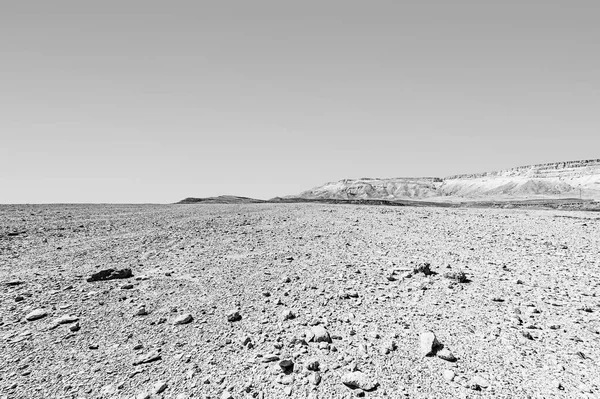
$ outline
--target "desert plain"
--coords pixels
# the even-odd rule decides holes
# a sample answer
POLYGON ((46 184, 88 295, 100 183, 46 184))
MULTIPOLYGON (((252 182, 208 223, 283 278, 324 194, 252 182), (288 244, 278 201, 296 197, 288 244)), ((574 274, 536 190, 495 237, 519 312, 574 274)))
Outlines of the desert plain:
POLYGON ((398 207, 351 205, 270 203, 218 205, 0 205, 0 398, 383 398, 595 398, 600 396, 600 213, 550 210, 398 207), (114 271, 99 278, 90 277, 109 268, 114 271))

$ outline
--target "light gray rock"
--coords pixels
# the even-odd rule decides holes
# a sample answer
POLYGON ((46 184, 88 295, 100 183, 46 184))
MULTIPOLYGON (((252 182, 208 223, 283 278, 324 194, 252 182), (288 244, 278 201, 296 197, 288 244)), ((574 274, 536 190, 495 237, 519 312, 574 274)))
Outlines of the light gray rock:
POLYGON ((168 386, 166 382, 162 381, 158 381, 153 384, 152 391, 155 394, 159 394, 166 390, 167 386, 168 386))
POLYGON ((49 314, 43 309, 38 308, 32 311, 28 314, 25 317, 27 321, 34 321, 45 317, 49 314))
POLYGON ((321 377, 320 373, 316 371, 308 375, 308 381, 313 385, 319 385, 321 381, 321 377))
POLYGON ((468 384, 470 388, 474 390, 478 390, 482 388, 488 388, 490 384, 489 384, 488 380, 480 376, 475 376, 470 379, 468 384))
POLYGON ((452 362, 456 361, 456 358, 448 348, 444 347, 436 352, 437 357, 447 361, 452 362))
POLYGON ((331 339, 329 333, 325 328, 325 327, 321 325, 318 325, 311 328, 311 332, 313 336, 313 341, 316 342, 325 342, 330 343, 331 339))
POLYGON ((341 380, 343 384, 351 388, 357 389, 355 388, 361 389, 365 391, 370 391, 374 389, 378 386, 378 382, 375 379, 360 371, 353 371, 355 372, 350 372, 343 375, 341 380))
POLYGON ((454 371, 450 370, 444 370, 443 373, 443 377, 445 380, 450 382, 453 381, 456 375, 454 371))
POLYGON ((434 354, 437 347, 440 345, 434 333, 430 331, 420 334, 420 348, 422 356, 430 356, 434 354))
POLYGON ((178 325, 188 324, 189 323, 193 321, 193 317, 191 314, 187 313, 177 316, 173 321, 173 324, 178 325))
POLYGON ((151 362, 156 361, 161 359, 161 356, 159 352, 155 350, 153 350, 145 354, 138 356, 136 359, 133 363, 134 366, 137 365, 151 362))

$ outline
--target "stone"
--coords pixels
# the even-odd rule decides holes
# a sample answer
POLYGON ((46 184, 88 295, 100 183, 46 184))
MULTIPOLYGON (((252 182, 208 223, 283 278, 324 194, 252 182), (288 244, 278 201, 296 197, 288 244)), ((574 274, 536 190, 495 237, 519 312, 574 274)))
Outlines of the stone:
POLYGON ((295 376, 293 374, 289 374, 287 375, 281 375, 277 378, 277 382, 280 384, 285 385, 291 385, 293 384, 295 380, 295 376))
POLYGON ((122 279, 129 278, 133 276, 132 272, 130 268, 119 269, 115 269, 109 268, 92 274, 86 281, 89 282, 93 282, 107 280, 118 279, 122 279))
POLYGON ((240 321, 242 318, 238 311, 232 311, 228 313, 227 318, 228 322, 233 322, 240 321))
POLYGON ((310 374, 309 373, 308 379, 309 383, 310 383, 315 386, 320 384, 321 380, 321 376, 320 373, 316 371, 310 374))
POLYGON ((384 342, 381 347, 381 352, 384 354, 388 354, 396 350, 397 346, 394 340, 388 340, 384 342))
POLYGON ((450 370, 444 370, 443 373, 443 377, 446 381, 450 382, 453 381, 456 375, 454 371, 450 370))
POLYGON ((166 390, 167 386, 168 386, 166 382, 162 381, 157 381, 157 382, 153 384, 152 392, 155 394, 159 394, 166 390))
POLYGON ((148 313, 144 305, 140 305, 136 310, 134 313, 135 316, 143 316, 148 314, 148 313))
POLYGON ((484 378, 480 376, 475 376, 470 379, 470 380, 468 384, 469 388, 473 389, 474 390, 480 390, 481 388, 485 388, 484 389, 489 387, 489 382, 484 378))
POLYGON ((48 313, 44 310, 39 308, 34 310, 25 316, 26 320, 29 321, 33 321, 46 317, 48 313))
POLYGON ((448 279, 453 280, 459 283, 464 283, 468 281, 466 274, 462 271, 458 270, 460 271, 450 271, 443 274, 444 277, 448 279))
POLYGON ((344 374, 341 379, 342 383, 347 386, 354 389, 361 389, 365 391, 370 391, 375 389, 378 385, 378 383, 375 379, 360 371, 355 371, 344 374))
POLYGON ((264 363, 272 362, 277 361, 280 359, 278 355, 274 354, 264 354, 261 361, 264 363))
POLYGON ((284 372, 289 371, 292 369, 293 369, 294 364, 292 360, 286 359, 279 362, 280 369, 281 368, 284 372))
POLYGON ((420 348, 422 356, 430 356, 434 354, 436 350, 440 345, 434 333, 430 331, 420 334, 420 348))
POLYGON ((281 319, 285 321, 288 320, 294 319, 296 317, 292 310, 288 309, 285 309, 281 314, 281 319))
POLYGON ((431 267, 430 263, 426 262, 424 263, 419 263, 413 270, 413 274, 421 273, 425 275, 426 276, 432 275, 433 273, 430 268, 431 267))
POLYGON ((327 330, 322 325, 318 325, 311 328, 311 334, 312 332, 314 342, 325 342, 330 343, 331 339, 329 334, 327 330))
POLYGON ((319 370, 319 368, 320 364, 318 359, 314 358, 309 358, 305 363, 306 370, 315 371, 319 370))
POLYGON ((155 350, 153 350, 143 355, 138 356, 136 359, 133 363, 134 367, 136 365, 153 362, 161 359, 161 356, 159 352, 155 350))
POLYGON ((80 330, 81 328, 79 322, 76 322, 76 323, 68 327, 71 332, 76 332, 80 330))
POLYGON ((456 360, 455 356, 452 353, 448 348, 444 347, 436 352, 437 357, 450 362, 455 362, 456 360))
POLYGON ((64 315, 54 320, 54 323, 58 325, 67 324, 73 323, 78 321, 79 320, 78 317, 69 315, 64 315))
POLYGON ((187 313, 177 316, 174 320, 172 324, 179 325, 187 324, 193 321, 193 317, 191 314, 187 313))
POLYGON ((229 391, 225 390, 225 392, 224 390, 220 396, 220 399, 234 399, 233 395, 229 391))

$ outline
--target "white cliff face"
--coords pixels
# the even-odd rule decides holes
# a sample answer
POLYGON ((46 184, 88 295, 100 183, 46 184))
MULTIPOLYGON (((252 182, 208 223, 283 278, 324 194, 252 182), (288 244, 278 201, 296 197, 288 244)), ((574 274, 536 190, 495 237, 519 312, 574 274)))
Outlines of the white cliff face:
POLYGON ((384 179, 366 178, 353 180, 349 179, 329 183, 301 193, 299 197, 306 198, 333 199, 420 199, 432 201, 495 200, 522 199, 562 199, 569 198, 600 199, 600 160, 591 160, 562 162, 525 166, 492 172, 458 175, 442 178, 400 178, 384 179))

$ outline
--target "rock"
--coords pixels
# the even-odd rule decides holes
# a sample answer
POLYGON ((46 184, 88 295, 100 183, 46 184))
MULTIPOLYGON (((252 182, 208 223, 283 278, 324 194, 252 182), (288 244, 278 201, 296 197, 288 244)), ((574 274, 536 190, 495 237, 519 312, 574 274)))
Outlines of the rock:
POLYGON ((80 326, 78 322, 76 322, 76 323, 70 326, 69 329, 72 332, 76 332, 80 330, 80 326))
POLYGON ((54 320, 54 323, 58 325, 67 324, 73 323, 78 321, 79 320, 78 317, 69 315, 64 315, 54 320))
POLYGON ((290 320, 295 318, 296 317, 292 310, 288 309, 285 309, 281 314, 281 319, 285 321, 286 320, 290 320))
POLYGON ((115 269, 109 268, 93 274, 85 281, 90 282, 117 279, 122 279, 129 278, 133 276, 132 272, 130 268, 119 269, 115 269))
POLYGON ((433 355, 440 344, 437 339, 434 333, 429 331, 421 334, 420 337, 420 348, 422 356, 429 356, 433 355))
POLYGON ((277 378, 277 382, 280 384, 285 385, 291 385, 293 384, 295 380, 295 376, 293 374, 289 374, 287 375, 281 375, 277 378))
POLYGON ((286 396, 290 396, 292 393, 292 387, 290 386, 286 387, 285 387, 283 391, 286 396))
POLYGON ((153 350, 143 355, 138 356, 136 359, 133 363, 134 367, 136 365, 153 362, 161 359, 161 356, 159 352, 155 350, 153 350))
POLYGON ((443 373, 443 377, 445 380, 450 382, 453 381, 456 375, 454 371, 450 370, 444 370, 443 373))
POLYGON ((330 343, 331 339, 329 334, 327 330, 322 325, 318 325, 313 327, 312 327, 310 331, 311 331, 313 337, 313 341, 316 342, 325 342, 330 343))
POLYGON ((413 270, 413 274, 422 273, 426 276, 432 275, 433 273, 430 268, 430 263, 426 262, 424 263, 419 263, 413 270))
POLYGON ((353 371, 355 372, 350 372, 343 375, 341 380, 343 384, 351 388, 356 389, 361 389, 365 391, 369 391, 373 390, 378 386, 378 382, 374 378, 370 377, 364 373, 359 371, 353 371))
POLYGON ((292 369, 293 369, 294 364, 292 360, 287 359, 279 362, 279 365, 281 369, 285 372, 289 371, 292 369))
POLYGON ((134 285, 132 284, 126 284, 122 286, 121 285, 121 289, 125 290, 129 290, 134 288, 134 285))
POLYGON ((229 391, 225 390, 225 392, 224 390, 220 396, 220 399, 234 399, 233 395, 229 391))
POLYGON ((534 338, 531 334, 530 332, 524 330, 524 331, 521 332, 522 336, 526 338, 526 339, 533 340, 534 340, 534 338))
POLYGON ((24 282, 20 280, 10 280, 5 283, 8 286, 16 286, 24 284, 24 282))
POLYGON ((310 383, 313 385, 319 385, 321 381, 321 377, 320 373, 316 371, 310 374, 309 373, 308 379, 309 383, 310 383))
POLYGON ((278 355, 274 354, 266 354, 265 356, 264 354, 261 361, 264 363, 272 362, 277 361, 280 359, 278 355))
POLYGON ((153 384, 152 392, 155 394, 159 394, 166 390, 167 386, 168 386, 166 382, 162 381, 157 381, 157 382, 153 384))
POLYGON ((191 314, 187 313, 185 314, 180 315, 174 319, 173 324, 178 325, 187 324, 193 321, 193 318, 191 314))
POLYGON ((24 296, 18 295, 14 298, 15 302, 20 302, 24 300, 26 298, 22 297, 24 296))
POLYGON ((388 354, 396 350, 397 346, 394 340, 388 340, 384 342, 381 347, 381 352, 384 354, 388 354))
POLYGON ((464 283, 468 281, 466 274, 462 271, 451 271, 444 273, 444 277, 458 282, 460 283, 464 283))
POLYGON ((469 388, 473 389, 474 390, 479 390, 484 387, 484 389, 489 387, 489 382, 484 378, 480 376, 473 376, 468 383, 469 388))
POLYGON ((233 322, 240 321, 242 318, 238 311, 230 311, 232 312, 228 313, 227 318, 228 322, 233 322))
POLYGON ((436 356, 444 360, 451 362, 455 362, 456 360, 455 356, 452 353, 448 348, 444 347, 436 352, 436 356))
POLYGON ((320 364, 318 359, 314 358, 309 358, 305 363, 306 370, 315 371, 319 370, 319 368, 320 364))
POLYGON ((136 310, 134 313, 135 316, 143 316, 148 314, 148 313, 144 305, 140 305, 136 310))
POLYGON ((48 313, 44 310, 39 308, 34 310, 25 316, 26 321, 33 321, 46 317, 48 313))

